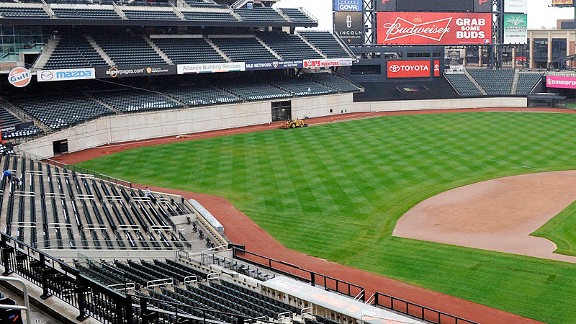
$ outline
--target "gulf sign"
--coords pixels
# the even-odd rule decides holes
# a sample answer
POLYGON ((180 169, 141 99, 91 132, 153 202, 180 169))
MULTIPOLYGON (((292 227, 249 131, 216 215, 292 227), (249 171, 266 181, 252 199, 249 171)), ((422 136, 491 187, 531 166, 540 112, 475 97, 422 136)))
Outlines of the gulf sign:
POLYGON ((432 13, 428 12, 377 12, 377 42, 381 45, 478 45, 491 44, 492 40, 492 15, 488 13, 458 13, 436 12, 432 13))
POLYGON ((30 82, 32 78, 32 76, 31 72, 27 69, 23 67, 17 67, 12 69, 9 73, 8 78, 9 83, 16 87, 26 87, 30 82))
POLYGON ((431 75, 431 62, 428 60, 391 60, 387 62, 387 77, 392 79, 399 78, 429 78, 431 75))
POLYGON ((546 86, 549 88, 555 88, 572 89, 576 89, 576 77, 556 76, 546 76, 546 86))

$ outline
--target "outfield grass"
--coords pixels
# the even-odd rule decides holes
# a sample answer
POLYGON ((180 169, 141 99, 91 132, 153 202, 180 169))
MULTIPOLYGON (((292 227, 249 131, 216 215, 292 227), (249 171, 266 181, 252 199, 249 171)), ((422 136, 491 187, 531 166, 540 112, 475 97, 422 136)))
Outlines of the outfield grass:
POLYGON ((543 226, 533 233, 532 235, 546 238, 555 243, 557 247, 555 253, 558 253, 567 255, 576 256, 576 202, 574 202, 554 218, 550 220, 543 226))
POLYGON ((286 246, 306 253, 377 273, 549 323, 576 323, 576 279, 576 265, 559 262, 391 237, 396 220, 406 211, 422 200, 452 188, 492 178, 538 171, 576 169, 574 131, 576 124, 576 115, 498 112, 385 117, 338 123, 293 130, 276 130, 136 149, 81 163, 82 167, 138 183, 202 192, 224 196, 286 246))

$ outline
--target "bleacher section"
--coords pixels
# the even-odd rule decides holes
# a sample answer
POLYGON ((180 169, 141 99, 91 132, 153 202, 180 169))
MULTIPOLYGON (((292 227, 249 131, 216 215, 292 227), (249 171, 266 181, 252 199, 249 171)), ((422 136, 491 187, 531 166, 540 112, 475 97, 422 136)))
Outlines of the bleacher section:
POLYGON ((266 100, 284 98, 292 97, 292 94, 289 92, 265 83, 261 82, 254 82, 250 83, 246 82, 242 83, 231 81, 221 86, 223 89, 236 95, 248 101, 266 100))
POLYGON ((475 68, 466 70, 459 73, 452 72, 450 73, 443 73, 445 77, 461 97, 478 97, 486 95, 491 96, 506 96, 515 95, 526 96, 533 90, 545 74, 542 72, 528 72, 511 69, 500 69, 492 70, 475 68), (472 82, 476 82, 480 89, 472 82))
POLYGON ((293 22, 304 23, 314 23, 317 22, 300 10, 295 8, 278 8, 278 10, 279 10, 293 22))
POLYGON ((527 95, 531 93, 531 92, 542 79, 545 73, 539 72, 518 72, 518 81, 516 91, 516 95, 527 95))
MULTIPOLYGON (((4 106, 0 106, 0 121, 2 128, 7 130, 2 132, 2 139, 6 140, 37 135, 42 133, 42 130, 38 127, 34 125, 20 127, 25 121, 20 119, 7 110, 4 106)), ((1 148, 0 150, 0 154, 4 154, 1 148)))
POLYGON ((460 96, 467 97, 478 97, 483 95, 481 91, 473 84, 466 74, 462 73, 453 73, 449 74, 444 74, 446 78, 450 83, 455 90, 457 91, 460 96))
MULTIPOLYGON (((147 196, 145 192, 126 187, 44 163, 12 155, 0 157, 0 164, 4 170, 11 170, 13 175, 10 179, 5 177, 0 180, 0 203, 3 211, 0 221, 6 233, 34 247, 45 249, 173 249, 191 247, 191 242, 178 232, 170 217, 180 215, 189 215, 193 213, 189 206, 173 198, 154 194, 147 196)), ((198 247, 203 247, 208 243, 204 234, 194 244, 198 247)))
POLYGON ((44 69, 61 69, 70 68, 93 67, 104 67, 109 66, 101 56, 83 36, 75 36, 65 35, 67 36, 62 36, 60 41, 45 65, 44 64, 44 69))
POLYGON ((33 7, 2 7, 0 3, 0 16, 6 18, 14 18, 37 19, 47 19, 51 17, 47 14, 43 8, 33 7))
POLYGON ((159 10, 157 9, 153 11, 151 10, 122 10, 128 19, 139 20, 181 20, 173 11, 159 10))
POLYGON ((226 60, 202 38, 153 38, 152 40, 170 59, 175 64, 203 63, 226 62, 226 60))
POLYGON ((510 95, 512 90, 512 85, 515 71, 511 69, 498 69, 494 70, 482 69, 467 69, 467 71, 482 88, 486 91, 487 95, 510 95))
POLYGON ((93 100, 81 94, 72 94, 66 95, 65 94, 54 96, 41 96, 13 98, 11 101, 32 116, 37 119, 50 128, 54 130, 70 126, 105 115, 114 113, 106 107, 93 100))
POLYGON ((284 33, 266 33, 262 32, 255 35, 259 38, 277 53, 285 60, 292 60, 305 58, 308 59, 319 59, 323 58, 322 56, 306 43, 297 35, 284 33))
POLYGON ((130 112, 163 109, 170 109, 182 107, 183 104, 175 101, 159 93, 151 91, 136 89, 125 89, 127 90, 107 91, 92 92, 92 96, 105 103, 116 110, 124 112, 130 112))
POLYGON ((99 45, 116 65, 123 66, 139 66, 162 65, 167 65, 166 61, 150 46, 142 36, 112 35, 93 35, 93 37, 99 45))
POLYGON ((122 18, 112 9, 114 8, 104 9, 99 7, 95 8, 88 9, 84 8, 52 8, 52 10, 57 17, 63 19, 120 19, 122 18))
POLYGON ((361 87, 351 82, 346 79, 336 75, 329 73, 311 73, 303 75, 306 78, 327 86, 340 92, 357 92, 363 89, 361 87))
POLYGON ((240 62, 248 60, 273 60, 278 59, 253 36, 243 37, 230 37, 226 36, 222 37, 210 36, 210 40, 224 52, 226 56, 230 58, 233 61, 240 62))
POLYGON ((298 33, 304 37, 308 41, 313 44, 325 55, 329 58, 344 58, 350 56, 342 46, 336 39, 332 33, 328 32, 301 31, 300 31, 298 33))
POLYGON ((228 11, 196 11, 180 10, 186 20, 195 21, 206 21, 229 22, 235 22, 239 20, 228 11))
POLYGON ((214 87, 198 85, 191 85, 187 86, 173 87, 163 89, 162 92, 169 96, 174 98, 181 102, 183 102, 190 106, 202 106, 218 104, 224 104, 238 102, 242 102, 241 98, 230 93, 214 87))
POLYGON ((255 7, 252 9, 248 9, 244 8, 240 9, 235 9, 234 12, 240 16, 243 21, 255 21, 278 22, 286 22, 286 19, 280 15, 277 11, 272 8, 264 7, 255 7))

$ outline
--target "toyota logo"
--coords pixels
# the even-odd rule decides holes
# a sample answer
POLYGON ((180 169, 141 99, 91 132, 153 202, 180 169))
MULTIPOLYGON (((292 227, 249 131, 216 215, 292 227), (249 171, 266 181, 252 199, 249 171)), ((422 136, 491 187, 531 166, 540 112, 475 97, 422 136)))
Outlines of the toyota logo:
POLYGON ((395 73, 399 72, 401 69, 402 68, 398 65, 392 65, 389 67, 389 71, 395 73))

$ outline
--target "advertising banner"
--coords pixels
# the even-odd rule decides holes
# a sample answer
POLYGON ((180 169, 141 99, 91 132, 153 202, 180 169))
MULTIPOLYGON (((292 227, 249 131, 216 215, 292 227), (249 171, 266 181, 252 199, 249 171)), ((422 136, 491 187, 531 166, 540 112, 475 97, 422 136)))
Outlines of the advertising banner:
POLYGON ((333 0, 333 10, 336 11, 361 12, 362 10, 362 0, 333 0))
POLYGON ((504 14, 504 44, 527 44, 528 29, 527 24, 527 14, 504 14))
POLYGON ((27 69, 23 67, 16 67, 11 70, 10 71, 8 75, 8 80, 10 84, 16 87, 21 88, 26 87, 30 82, 32 78, 32 74, 31 74, 30 70, 27 69))
POLYGON ((334 12, 334 32, 344 41, 349 45, 362 45, 364 42, 364 35, 363 30, 364 24, 363 19, 362 12, 334 12))
POLYGON ((443 12, 447 11, 472 12, 474 11, 474 0, 405 0, 396 0, 397 11, 402 11, 411 12, 415 11, 432 12, 443 12))
POLYGON ((434 60, 433 63, 433 76, 436 77, 440 77, 441 73, 440 68, 440 61, 438 60, 434 60))
POLYGON ((430 60, 393 60, 391 61, 387 61, 387 78, 429 78, 431 75, 430 60))
POLYGON ((527 13, 528 7, 527 0, 505 0, 504 3, 504 12, 507 13, 527 13))
POLYGON ((493 3, 492 0, 474 0, 474 12, 485 12, 487 13, 492 12, 492 7, 493 3))
POLYGON ((210 73, 231 72, 246 71, 246 66, 245 62, 233 62, 231 63, 216 63, 194 64, 182 64, 177 66, 177 74, 200 73, 210 73))
POLYGON ((83 69, 67 69, 45 70, 38 70, 36 74, 38 82, 67 81, 72 80, 80 80, 95 79, 96 77, 95 68, 85 68, 83 69))
POLYGON ((294 60, 290 61, 250 61, 245 63, 245 71, 258 70, 270 70, 281 69, 302 68, 303 64, 301 60, 294 60))
POLYGON ((96 78, 102 79, 109 78, 136 77, 142 76, 165 75, 172 75, 176 74, 176 66, 165 65, 167 66, 156 66, 134 67, 122 67, 100 68, 96 68, 95 71, 96 78))
MULTIPOLYGON (((375 0, 375 5, 376 11, 384 11, 393 12, 397 10, 397 0, 375 0)), ((398 0, 401 1, 403 0, 398 0)))
POLYGON ((377 12, 377 43, 381 45, 483 45, 492 43, 492 15, 487 13, 431 13, 409 12, 377 12))
POLYGON ((556 76, 552 76, 548 75, 547 77, 546 75, 546 86, 549 88, 557 88, 572 89, 576 89, 576 77, 556 76))
POLYGON ((332 67, 347 66, 351 66, 353 62, 354 61, 350 58, 338 58, 334 59, 315 59, 303 60, 303 67, 306 68, 315 68, 332 67))
POLYGON ((552 0, 551 6, 572 6, 574 5, 574 1, 572 0, 552 0))

